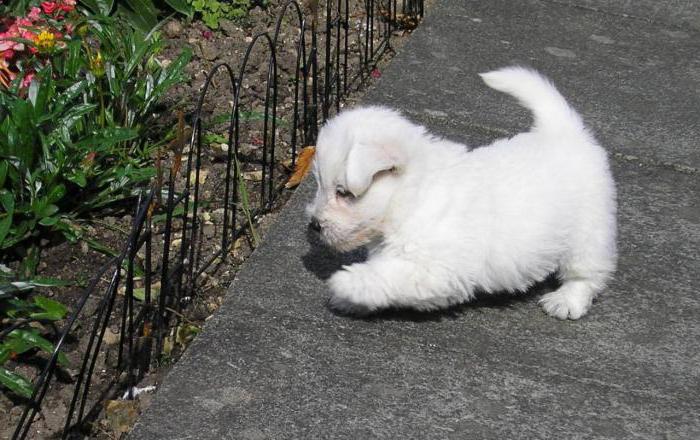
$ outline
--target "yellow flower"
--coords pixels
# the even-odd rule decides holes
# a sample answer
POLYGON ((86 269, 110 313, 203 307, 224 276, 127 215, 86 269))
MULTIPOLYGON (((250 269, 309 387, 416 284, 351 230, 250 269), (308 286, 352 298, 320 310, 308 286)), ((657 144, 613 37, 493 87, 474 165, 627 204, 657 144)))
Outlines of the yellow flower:
POLYGON ((102 77, 105 73, 105 68, 103 59, 101 54, 98 50, 95 55, 89 57, 89 67, 91 72, 97 77, 102 77))
POLYGON ((56 38, 54 34, 46 30, 42 30, 35 38, 35 43, 38 50, 42 52, 50 52, 55 46, 56 42, 55 40, 56 38))

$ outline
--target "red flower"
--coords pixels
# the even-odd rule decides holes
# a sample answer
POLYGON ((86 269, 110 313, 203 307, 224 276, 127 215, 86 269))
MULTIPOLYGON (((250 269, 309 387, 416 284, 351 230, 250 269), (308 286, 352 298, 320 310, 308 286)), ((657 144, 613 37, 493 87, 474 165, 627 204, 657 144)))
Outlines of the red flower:
POLYGON ((41 3, 41 7, 44 12, 44 13, 49 14, 49 15, 54 13, 59 6, 57 3, 53 2, 46 1, 41 3))
POLYGON ((382 74, 381 73, 379 69, 375 68, 371 71, 371 73, 370 74, 372 78, 376 79, 380 78, 382 74))

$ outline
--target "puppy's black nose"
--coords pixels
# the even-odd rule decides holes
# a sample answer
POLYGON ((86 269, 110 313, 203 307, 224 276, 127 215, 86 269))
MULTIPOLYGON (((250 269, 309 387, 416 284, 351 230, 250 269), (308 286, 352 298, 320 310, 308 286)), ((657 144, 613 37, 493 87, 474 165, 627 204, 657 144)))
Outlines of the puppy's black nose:
POLYGON ((316 217, 312 217, 310 223, 309 222, 309 227, 313 230, 317 232, 320 232, 321 230, 321 226, 317 218, 316 217))

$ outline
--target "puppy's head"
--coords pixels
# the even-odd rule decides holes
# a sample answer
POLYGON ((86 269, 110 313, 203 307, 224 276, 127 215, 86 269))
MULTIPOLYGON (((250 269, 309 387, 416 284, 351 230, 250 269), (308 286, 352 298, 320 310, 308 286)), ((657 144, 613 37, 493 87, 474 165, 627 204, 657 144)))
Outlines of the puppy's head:
POLYGON ((306 208, 311 218, 311 227, 319 232, 323 240, 332 247, 340 251, 349 251, 382 238, 387 218, 392 210, 392 199, 400 187, 411 152, 411 147, 424 132, 423 128, 411 124, 394 111, 379 107, 367 107, 345 111, 326 123, 319 134, 313 168, 314 175, 318 186, 314 201, 306 208))

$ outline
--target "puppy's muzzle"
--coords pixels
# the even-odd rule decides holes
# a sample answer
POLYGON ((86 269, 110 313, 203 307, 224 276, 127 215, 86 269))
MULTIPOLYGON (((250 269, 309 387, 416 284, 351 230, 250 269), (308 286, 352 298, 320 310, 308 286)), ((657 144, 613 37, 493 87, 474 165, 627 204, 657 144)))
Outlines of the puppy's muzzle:
POLYGON ((310 222, 309 224, 309 228, 316 232, 318 232, 320 233, 322 228, 320 223, 316 217, 312 217, 310 222))

